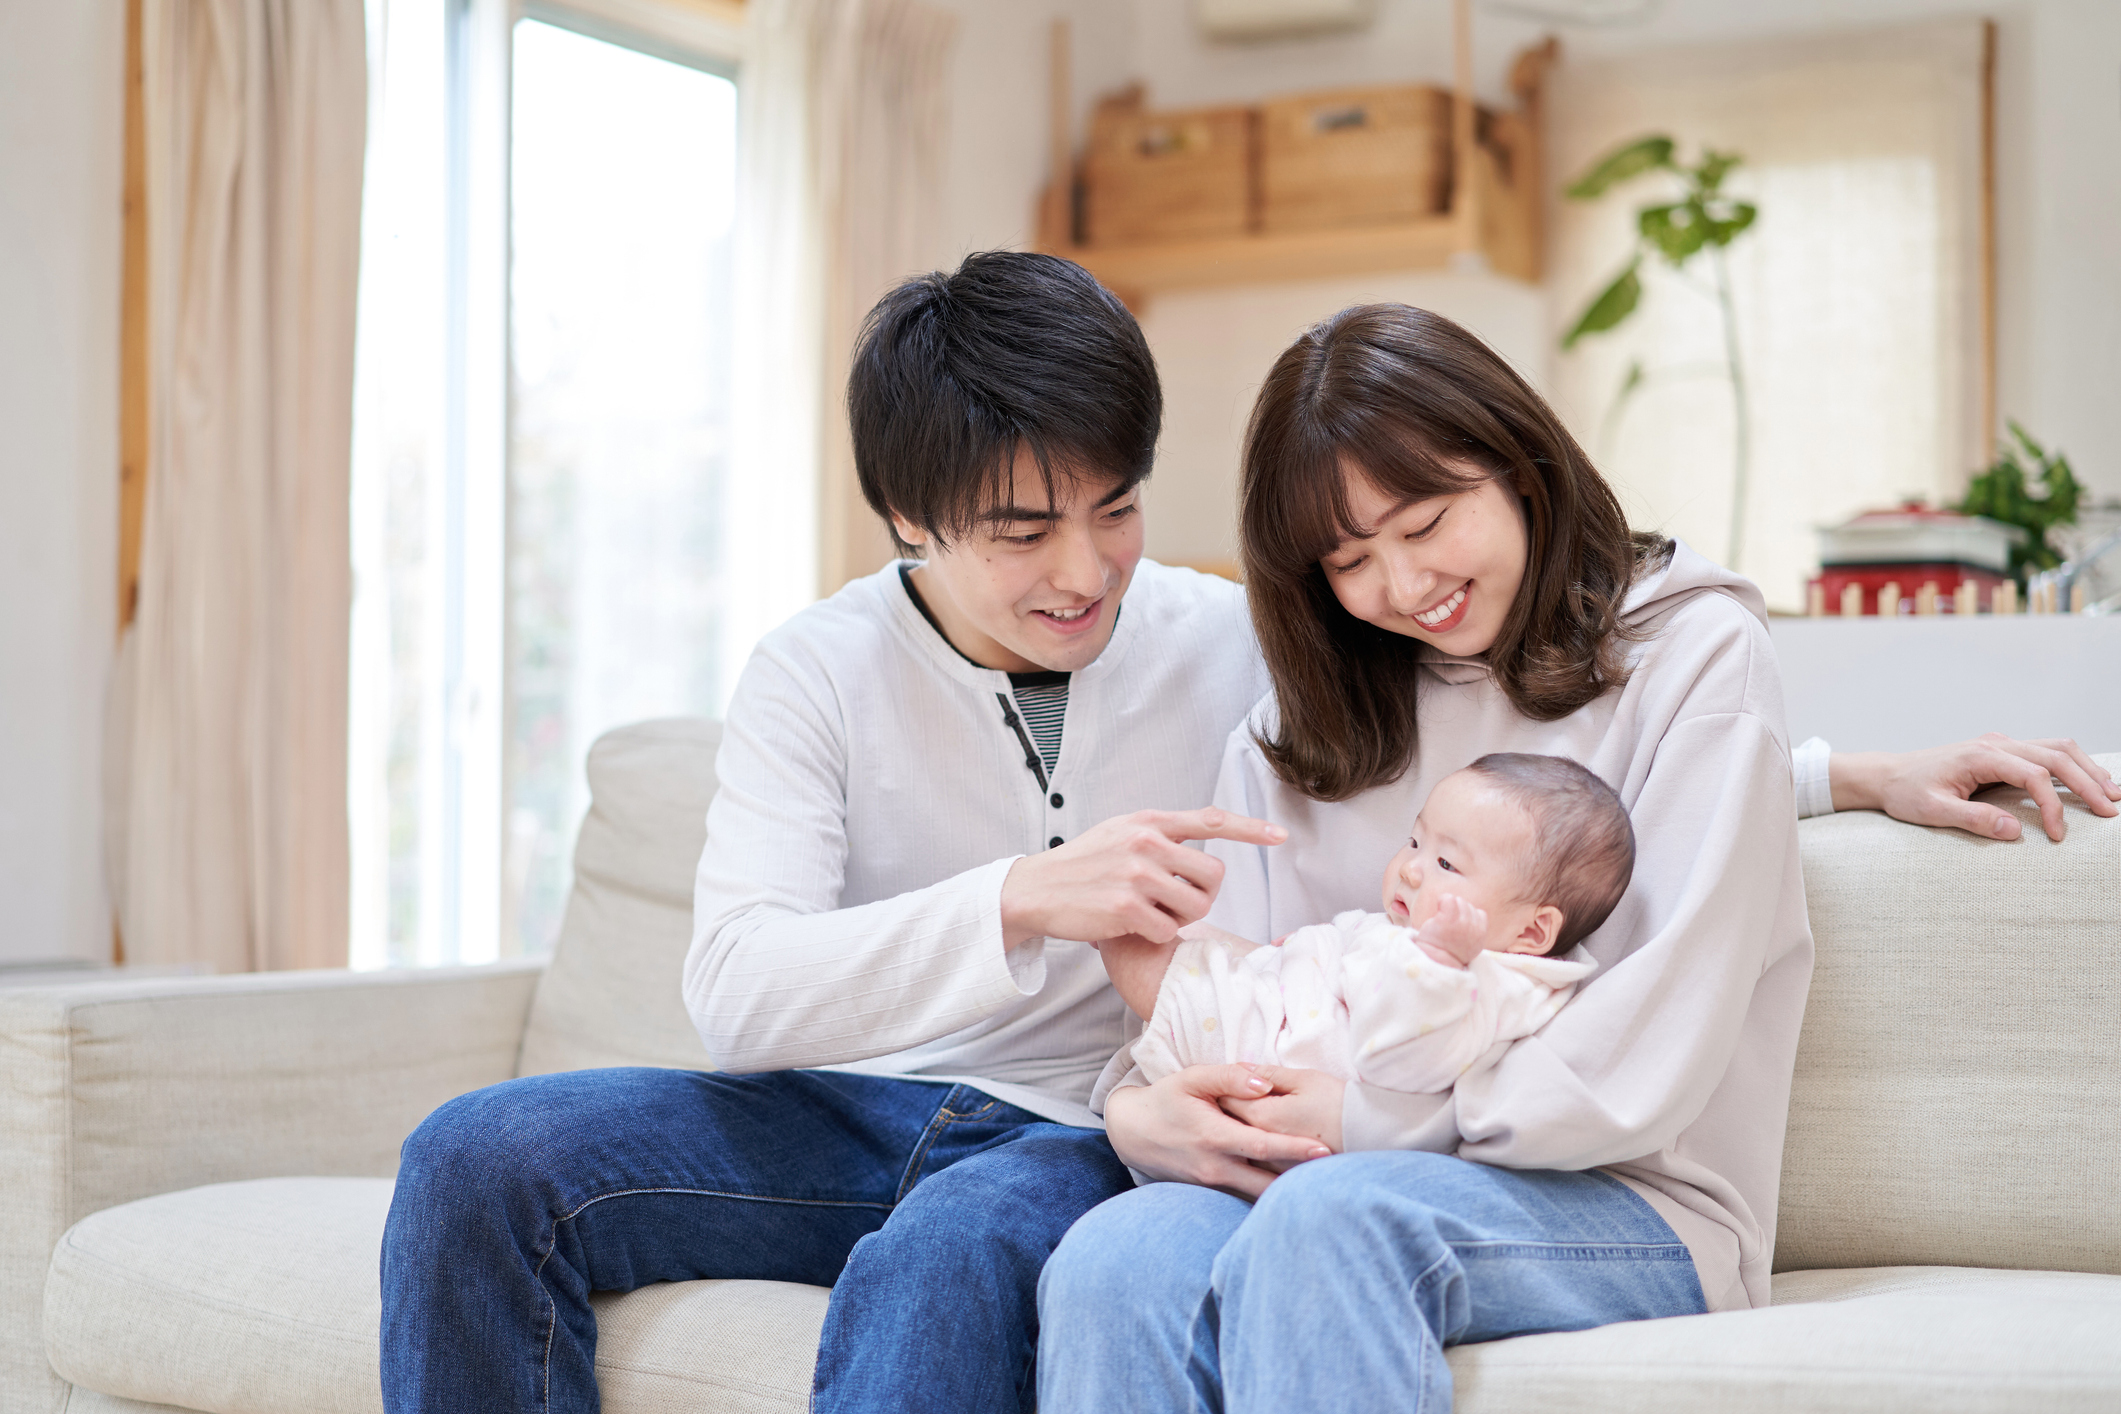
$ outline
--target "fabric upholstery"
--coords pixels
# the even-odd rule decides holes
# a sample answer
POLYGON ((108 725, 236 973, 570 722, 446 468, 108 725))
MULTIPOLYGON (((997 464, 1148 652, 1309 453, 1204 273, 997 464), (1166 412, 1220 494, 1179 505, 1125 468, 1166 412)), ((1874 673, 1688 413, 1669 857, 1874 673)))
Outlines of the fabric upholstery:
MULTIPOLYGON (((1809 1270, 1776 1277, 1774 1307, 1457 1347, 1451 1354, 1461 1414, 1748 1414, 1790 1410, 1873 1414, 2104 1410, 2121 1405, 2121 1276, 1939 1268, 1809 1270)), ((78 1224, 55 1253, 46 1302, 52 1362, 74 1381, 122 1398, 228 1414, 375 1414, 381 1407, 374 1357, 379 1307, 374 1275, 389 1181, 309 1178, 214 1185, 109 1209, 78 1224)), ((687 1282, 598 1297, 599 1378, 606 1414, 763 1414, 801 1411, 827 1294, 820 1288, 761 1282, 687 1282)))
POLYGON ((377 1357, 381 1294, 376 1274, 392 1182, 383 1178, 286 1178, 204 1186, 105 1209, 73 1227, 54 1252, 45 1295, 46 1348, 53 1368, 72 1382, 115 1395, 231 1414, 375 1414, 382 1409, 377 1357))
MULTIPOLYGON (((120 1398, 225 1414, 380 1414, 378 1259, 392 1183, 380 1178, 281 1178, 194 1188, 104 1210, 73 1227, 54 1254, 45 1297, 46 1341, 53 1367, 76 1384, 120 1398)), ((766 1282, 715 1281, 653 1286, 633 1294, 597 1296, 599 1380, 606 1414, 765 1414, 803 1409, 827 1295, 821 1288, 766 1282)))
POLYGON ((176 1406, 136 1401, 105 1394, 78 1386, 68 1386, 62 1414, 193 1414, 176 1406))
POLYGON ((621 727, 604 735, 593 745, 586 764, 593 800, 580 830, 574 861, 574 885, 546 977, 539 985, 523 1040, 520 1075, 622 1065, 709 1069, 708 1055, 683 1006, 680 977, 691 934, 693 880, 704 842, 707 806, 717 788, 714 767, 721 731, 719 723, 673 718, 621 727))
POLYGON ((1461 1414, 1852 1414, 2087 1414, 2121 1408, 2121 1277, 2033 1272, 1889 1268, 1792 1273, 1775 1276, 1775 1305, 1767 1308, 1626 1324, 1456 1348, 1449 1352, 1461 1414))
POLYGON ((109 981, 0 991, 0 1190, 9 1200, 9 1221, 0 1227, 0 1411, 52 1411, 64 1397, 44 1358, 39 1322, 46 1265, 62 1232, 90 1213, 152 1194, 226 1180, 302 1173, 392 1174, 403 1137, 440 1102, 511 1074, 537 968, 513 965, 396 973, 305 972, 109 981))
MULTIPOLYGON (((1801 828, 1807 896, 1818 951, 1801 1040, 1784 1154, 1776 1269, 1934 1264, 2121 1273, 2121 1108, 2112 1101, 2121 1041, 2121 994, 2113 969, 2121 933, 2121 819, 2100 819, 2069 795, 2067 839, 2049 842, 2022 792, 2008 788, 1982 797, 2016 811, 2024 837, 2008 843, 1902 824, 1870 812, 1807 820, 1801 828)), ((2097 759, 2121 773, 2121 753, 2097 759)))

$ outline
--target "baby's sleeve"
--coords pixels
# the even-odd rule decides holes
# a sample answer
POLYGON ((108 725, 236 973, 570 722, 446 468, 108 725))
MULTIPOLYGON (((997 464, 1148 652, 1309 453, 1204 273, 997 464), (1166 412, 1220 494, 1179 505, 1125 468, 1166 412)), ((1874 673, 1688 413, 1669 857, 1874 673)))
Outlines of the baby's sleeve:
POLYGON ((1366 1084, 1409 1093, 1438 1093, 1449 1090, 1463 1072, 1489 1050, 1497 1038, 1494 1011, 1479 1005, 1479 989, 1472 972, 1442 965, 1421 952, 1410 934, 1400 934, 1351 952, 1343 964, 1357 1079, 1366 1084))
POLYGON ((1284 1018, 1280 966, 1284 959, 1280 949, 1241 947, 1213 938, 1187 938, 1177 943, 1152 1013, 1134 1047, 1134 1061, 1150 1084, 1191 1065, 1240 1062, 1279 1064, 1278 1042, 1284 1018))

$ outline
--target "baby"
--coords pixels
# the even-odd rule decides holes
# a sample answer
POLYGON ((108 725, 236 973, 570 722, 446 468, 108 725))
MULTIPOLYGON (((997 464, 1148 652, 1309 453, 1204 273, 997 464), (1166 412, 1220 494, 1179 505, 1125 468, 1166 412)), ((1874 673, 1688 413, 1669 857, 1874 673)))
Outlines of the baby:
MULTIPOLYGON (((1586 768, 1560 757, 1493 753, 1438 782, 1415 820, 1413 835, 1384 871, 1382 914, 1352 910, 1290 934, 1276 946, 1261 946, 1202 925, 1189 926, 1171 946, 1128 935, 1098 945, 1114 987, 1147 1025, 1130 1058, 1150 1083, 1192 1064, 1238 1061, 1315 1069, 1401 1092, 1442 1092, 1498 1045, 1538 1031, 1595 965, 1558 959, 1603 922, 1626 890, 1635 844, 1627 813, 1612 790, 1586 768)), ((1129 1066, 1124 1052, 1106 1074, 1116 1080, 1129 1066)))

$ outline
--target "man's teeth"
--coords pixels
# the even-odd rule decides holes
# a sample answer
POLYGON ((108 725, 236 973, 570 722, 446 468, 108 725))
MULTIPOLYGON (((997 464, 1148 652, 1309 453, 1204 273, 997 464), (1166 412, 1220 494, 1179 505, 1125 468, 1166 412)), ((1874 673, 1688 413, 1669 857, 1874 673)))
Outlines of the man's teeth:
POLYGON ((1414 615, 1416 621, 1424 626, 1432 627, 1449 618, 1465 600, 1467 589, 1461 586, 1453 595, 1430 611, 1414 615))

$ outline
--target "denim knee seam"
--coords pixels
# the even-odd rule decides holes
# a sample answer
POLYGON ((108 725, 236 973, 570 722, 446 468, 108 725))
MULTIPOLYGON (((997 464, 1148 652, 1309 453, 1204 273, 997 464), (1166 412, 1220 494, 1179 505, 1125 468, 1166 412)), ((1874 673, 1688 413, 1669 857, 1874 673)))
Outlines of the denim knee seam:
POLYGON ((1691 1251, 1682 1244, 1574 1243, 1545 1243, 1514 1241, 1471 1241, 1449 1243, 1454 1252, 1494 1258, 1531 1258, 1561 1261, 1604 1261, 1620 1259, 1654 1261, 1692 1262, 1691 1251))
POLYGON ((830 1200, 779 1198, 714 1190, 677 1187, 657 1187, 618 1190, 589 1198, 551 1221, 543 1245, 543 1251, 531 1276, 547 1309, 547 1322, 541 1364, 541 1410, 550 1411, 551 1349, 557 1321, 557 1304, 543 1284, 543 1270, 557 1246, 558 1226, 572 1222, 591 1207, 608 1200, 636 1196, 665 1195, 711 1197, 747 1202, 776 1203, 797 1206, 836 1208, 867 1208, 888 1211, 892 1205, 851 1200, 830 1200))

